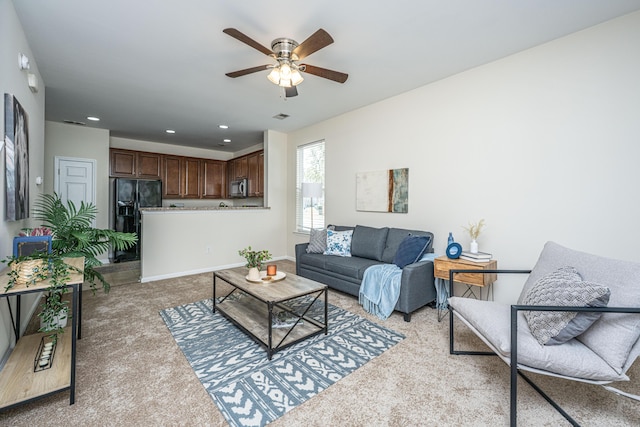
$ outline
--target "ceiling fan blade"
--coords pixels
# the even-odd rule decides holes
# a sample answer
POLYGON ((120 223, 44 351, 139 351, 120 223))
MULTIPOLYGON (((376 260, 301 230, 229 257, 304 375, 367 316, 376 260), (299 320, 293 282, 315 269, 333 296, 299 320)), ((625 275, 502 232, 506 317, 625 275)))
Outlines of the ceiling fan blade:
POLYGON ((335 81, 339 83, 344 83, 348 78, 348 74, 315 66, 310 65, 306 64, 300 64, 300 70, 304 72, 335 81))
POLYGON ((325 47, 333 43, 334 41, 332 37, 323 29, 320 29, 310 36, 298 46, 294 49, 292 53, 298 57, 298 61, 325 47))
POLYGON ((293 87, 285 87, 285 97, 287 98, 294 97, 298 95, 298 92, 296 86, 291 86, 293 87))
POLYGON ((233 78, 240 77, 249 74, 261 71, 267 70, 269 66, 270 65, 261 65, 263 66, 259 66, 245 69, 232 72, 226 73, 227 76, 233 78))
POLYGON ((234 28, 225 28, 223 32, 240 41, 269 56, 274 55, 274 53, 269 49, 257 42, 241 32, 234 28))

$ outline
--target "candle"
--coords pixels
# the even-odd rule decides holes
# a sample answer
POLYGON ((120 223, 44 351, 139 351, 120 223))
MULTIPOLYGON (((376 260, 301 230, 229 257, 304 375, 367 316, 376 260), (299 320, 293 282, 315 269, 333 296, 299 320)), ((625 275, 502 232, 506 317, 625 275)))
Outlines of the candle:
POLYGON ((275 276, 277 272, 277 266, 274 264, 270 264, 268 265, 267 266, 267 276, 275 276))

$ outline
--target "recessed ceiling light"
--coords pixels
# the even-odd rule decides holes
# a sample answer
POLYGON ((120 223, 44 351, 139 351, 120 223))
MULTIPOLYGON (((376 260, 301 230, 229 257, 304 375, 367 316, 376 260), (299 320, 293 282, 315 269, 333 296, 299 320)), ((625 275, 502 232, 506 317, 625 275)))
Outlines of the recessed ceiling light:
POLYGON ((282 113, 272 117, 279 120, 283 120, 289 117, 289 115, 282 113))
POLYGON ((174 130, 168 129, 167 128, 166 133, 170 134, 174 134, 177 132, 174 130))
POLYGON ((230 139, 224 139, 223 142, 228 143, 232 142, 231 141, 230 139))
POLYGON ((87 119, 91 121, 100 121, 100 118, 93 116, 88 116, 87 119))
POLYGON ((221 124, 217 126, 221 129, 227 129, 230 127, 227 125, 221 124))

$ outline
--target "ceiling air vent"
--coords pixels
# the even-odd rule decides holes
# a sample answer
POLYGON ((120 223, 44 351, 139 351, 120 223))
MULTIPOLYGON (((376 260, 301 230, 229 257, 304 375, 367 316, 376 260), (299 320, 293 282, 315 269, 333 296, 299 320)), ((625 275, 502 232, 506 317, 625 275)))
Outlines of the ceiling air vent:
POLYGON ((86 126, 86 123, 82 122, 75 121, 71 120, 63 120, 64 123, 73 124, 75 125, 86 126))
POLYGON ((289 117, 289 115, 282 113, 272 117, 279 120, 283 120, 289 117))

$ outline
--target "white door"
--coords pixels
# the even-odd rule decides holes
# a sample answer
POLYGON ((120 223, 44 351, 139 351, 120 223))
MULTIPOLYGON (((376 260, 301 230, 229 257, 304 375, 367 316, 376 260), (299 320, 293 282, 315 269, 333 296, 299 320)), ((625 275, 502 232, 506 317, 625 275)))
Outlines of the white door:
POLYGON ((96 168, 96 160, 88 159, 61 157, 55 156, 55 167, 56 171, 54 183, 54 190, 65 204, 70 199, 76 207, 79 207, 81 202, 96 204, 96 178, 95 174, 96 168))

